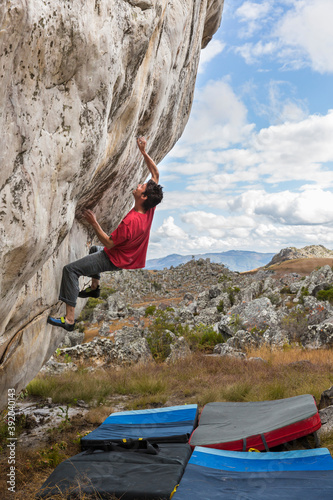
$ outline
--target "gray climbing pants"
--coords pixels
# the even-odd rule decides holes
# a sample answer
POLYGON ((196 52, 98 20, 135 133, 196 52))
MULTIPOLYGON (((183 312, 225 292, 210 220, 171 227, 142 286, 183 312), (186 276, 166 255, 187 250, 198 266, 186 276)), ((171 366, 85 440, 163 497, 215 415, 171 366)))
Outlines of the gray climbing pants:
POLYGON ((110 261, 108 256, 104 251, 102 246, 92 246, 87 256, 82 258, 67 265, 63 268, 62 281, 59 295, 59 299, 69 305, 75 307, 79 291, 79 276, 85 276, 100 280, 100 272, 111 271, 117 271, 121 269, 117 267, 110 261))

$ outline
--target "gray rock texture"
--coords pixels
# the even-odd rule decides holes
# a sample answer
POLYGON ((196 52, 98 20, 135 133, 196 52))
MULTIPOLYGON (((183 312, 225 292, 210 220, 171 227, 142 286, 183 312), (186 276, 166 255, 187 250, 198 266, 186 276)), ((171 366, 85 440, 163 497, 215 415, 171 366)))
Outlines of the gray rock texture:
POLYGON ((64 357, 68 354, 69 358, 77 363, 82 363, 87 362, 91 365, 95 366, 102 366, 110 364, 127 364, 140 363, 144 364, 153 360, 147 341, 144 337, 141 329, 132 327, 125 327, 115 333, 112 339, 104 338, 96 338, 89 342, 69 348, 61 349, 60 358, 64 357))
POLYGON ((329 406, 333 406, 333 386, 330 387, 330 388, 324 391, 321 395, 321 396, 318 407, 320 408, 318 409, 323 409, 329 406))
POLYGON ((93 208, 104 229, 109 232, 115 228, 132 204, 131 191, 134 185, 146 177, 147 171, 135 143, 135 137, 142 134, 147 137, 151 156, 158 162, 165 156, 179 138, 189 117, 200 51, 209 42, 220 23, 224 0, 93 0, 68 2, 35 0, 17 0, 0 4, 1 118, 1 133, 0 208, 0 253, 1 293, 0 362, 1 394, 5 395, 9 387, 19 390, 35 375, 63 339, 62 332, 52 330, 46 323, 47 314, 54 313, 63 265, 84 255, 92 235, 79 217, 83 208, 93 208))

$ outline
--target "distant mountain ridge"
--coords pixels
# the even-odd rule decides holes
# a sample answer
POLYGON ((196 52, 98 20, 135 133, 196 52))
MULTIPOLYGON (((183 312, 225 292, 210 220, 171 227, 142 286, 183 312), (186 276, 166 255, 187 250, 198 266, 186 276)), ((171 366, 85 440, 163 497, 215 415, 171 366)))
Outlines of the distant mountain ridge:
POLYGON ((231 269, 229 270, 243 272, 267 265, 273 258, 277 254, 271 253, 261 253, 252 251, 230 250, 231 251, 216 253, 209 253, 193 255, 186 255, 172 254, 163 258, 147 260, 145 268, 149 270, 162 270, 165 268, 175 267, 188 262, 193 258, 197 260, 201 258, 205 259, 209 258, 212 262, 222 264, 231 269))

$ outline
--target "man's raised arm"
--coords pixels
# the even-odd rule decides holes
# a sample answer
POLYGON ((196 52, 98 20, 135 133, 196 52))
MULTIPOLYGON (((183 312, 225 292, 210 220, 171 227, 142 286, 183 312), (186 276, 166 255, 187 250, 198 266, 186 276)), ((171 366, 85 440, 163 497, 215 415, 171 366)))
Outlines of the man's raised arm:
POLYGON ((143 137, 138 137, 137 139, 137 143, 138 147, 144 158, 146 164, 151 174, 153 182, 154 181, 157 185, 159 182, 159 171, 155 163, 145 150, 147 143, 146 139, 143 137))

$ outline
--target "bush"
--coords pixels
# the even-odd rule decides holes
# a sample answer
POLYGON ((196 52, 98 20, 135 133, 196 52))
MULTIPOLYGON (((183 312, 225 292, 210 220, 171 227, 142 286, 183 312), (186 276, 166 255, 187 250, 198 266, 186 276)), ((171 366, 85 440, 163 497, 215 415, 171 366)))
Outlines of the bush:
POLYGON ((223 314, 224 314, 224 300, 223 302, 222 298, 217 306, 217 311, 223 314))
POLYGON ((332 288, 325 290, 321 290, 317 293, 316 298, 319 300, 329 301, 332 305, 333 303, 333 288, 332 288))
POLYGON ((155 305, 152 305, 148 306, 145 310, 145 317, 147 317, 151 315, 155 315, 154 314, 156 310, 156 306, 155 305))
POLYGON ((102 285, 101 289, 100 298, 104 300, 107 300, 108 297, 116 292, 117 291, 113 288, 103 285, 102 285))
POLYGON ((299 342, 301 336, 307 328, 308 324, 305 311, 297 310, 293 309, 287 316, 282 319, 281 324, 282 328, 287 331, 292 342, 299 342))
POLYGON ((224 342, 223 338, 221 334, 214 331, 214 330, 211 326, 207 326, 203 324, 198 324, 194 329, 185 331, 184 330, 183 334, 185 338, 188 342, 190 346, 191 350, 196 351, 196 350, 208 352, 212 352, 212 351, 216 344, 224 342))
POLYGON ((159 283, 155 281, 152 284, 152 285, 155 290, 156 291, 160 291, 162 289, 162 285, 159 283))
POLYGON ((309 293, 308 288, 303 286, 301 289, 301 295, 300 293, 299 303, 304 304, 304 298, 305 296, 309 296, 309 293))
POLYGON ((229 287, 227 290, 229 299, 230 301, 231 306, 233 306, 235 303, 235 295, 239 293, 240 292, 240 288, 238 287, 229 287))
POLYGON ((157 361, 162 362, 170 355, 171 351, 170 345, 173 343, 173 337, 170 332, 166 330, 166 331, 162 332, 158 330, 153 330, 153 329, 149 331, 146 337, 147 342, 153 357, 157 361))

